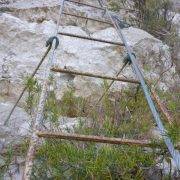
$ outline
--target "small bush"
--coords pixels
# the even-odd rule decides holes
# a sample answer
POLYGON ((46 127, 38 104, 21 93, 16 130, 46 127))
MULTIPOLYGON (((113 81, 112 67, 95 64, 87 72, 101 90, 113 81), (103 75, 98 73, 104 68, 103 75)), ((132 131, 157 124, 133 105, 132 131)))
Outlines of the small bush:
POLYGON ((33 113, 34 109, 35 106, 36 108, 39 98, 39 94, 41 90, 41 88, 36 78, 34 78, 26 77, 25 80, 25 85, 27 88, 26 92, 27 90, 26 104, 25 108, 27 112, 31 115, 33 113))
MULTIPOLYGON (((164 158, 170 157, 166 149, 158 150, 150 150, 145 148, 132 146, 121 146, 95 143, 79 142, 52 139, 50 140, 45 140, 44 142, 38 151, 36 157, 35 165, 33 168, 32 179, 115 179, 121 179, 125 180, 134 179, 144 179, 146 170, 156 167, 158 157, 162 156, 164 158)), ((95 107, 86 100, 80 97, 75 97, 73 88, 71 89, 65 93, 60 102, 56 100, 55 94, 52 90, 48 95, 44 111, 46 120, 56 124, 59 116, 78 117, 82 117, 82 115, 89 118, 88 122, 80 121, 79 125, 74 130, 75 133, 90 135, 97 135, 111 137, 142 139, 151 139, 149 132, 154 125, 153 123, 152 116, 143 93, 141 90, 136 91, 133 89, 124 90, 120 92, 106 93, 102 101, 95 107)), ((160 91, 159 96, 167 99, 168 107, 172 112, 175 112, 177 107, 176 101, 173 101, 170 95, 160 91)), ((178 126, 176 124, 170 127, 166 124, 169 129, 168 134, 173 140, 174 144, 179 141, 178 126)), ((105 81, 103 85, 105 92, 108 87, 108 83, 105 81)), ((157 142, 152 139, 152 145, 157 142)), ((162 143, 162 148, 165 147, 162 143)))

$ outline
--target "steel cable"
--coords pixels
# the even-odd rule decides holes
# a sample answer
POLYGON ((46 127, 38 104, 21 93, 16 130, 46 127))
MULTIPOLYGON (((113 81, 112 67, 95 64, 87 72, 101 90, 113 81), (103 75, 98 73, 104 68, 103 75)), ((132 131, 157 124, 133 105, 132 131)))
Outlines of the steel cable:
MULTIPOLYGON (((110 12, 107 7, 107 2, 104 4, 106 8, 106 12, 112 23, 113 23, 118 35, 122 40, 126 48, 128 54, 131 60, 132 64, 133 67, 140 82, 145 96, 151 111, 155 121, 163 138, 166 145, 176 165, 177 169, 179 169, 180 171, 180 154, 178 150, 175 150, 174 146, 170 138, 167 134, 167 131, 166 131, 160 118, 160 116, 156 109, 155 105, 150 95, 150 92, 146 84, 142 73, 137 64, 136 58, 132 55, 132 51, 127 42, 125 36, 124 36, 120 27, 117 22, 113 17, 113 16, 110 12)), ((103 1, 104 3, 104 0, 103 1)))

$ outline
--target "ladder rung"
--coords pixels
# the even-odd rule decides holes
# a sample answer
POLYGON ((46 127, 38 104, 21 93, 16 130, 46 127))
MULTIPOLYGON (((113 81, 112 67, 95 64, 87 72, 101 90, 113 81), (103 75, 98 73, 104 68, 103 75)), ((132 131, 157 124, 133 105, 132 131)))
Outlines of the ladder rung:
POLYGON ((102 7, 95 6, 90 4, 85 3, 72 0, 67 0, 65 1, 73 3, 86 6, 91 7, 97 9, 104 10, 105 12, 106 9, 102 7))
POLYGON ((122 43, 112 41, 99 39, 98 38, 94 38, 80 35, 69 33, 61 32, 57 33, 64 36, 74 37, 77 38, 86 39, 87 40, 100 42, 105 43, 116 45, 124 46, 124 44, 122 43))
POLYGON ((98 136, 87 135, 73 134, 68 133, 52 132, 45 131, 43 132, 37 132, 36 135, 41 138, 48 138, 62 139, 69 140, 82 141, 91 142, 104 143, 111 144, 128 145, 136 146, 149 147, 160 147, 160 145, 154 144, 149 141, 145 140, 137 140, 127 139, 117 138, 113 138, 98 136))
POLYGON ((110 22, 101 20, 88 17, 78 15, 65 12, 63 12, 64 15, 71 16, 75 17, 89 20, 98 22, 111 25, 113 24, 110 22))
POLYGON ((131 79, 122 78, 118 77, 114 77, 102 75, 94 74, 86 72, 82 72, 73 70, 63 69, 56 67, 51 68, 52 71, 62 73, 77 75, 85 76, 89 77, 93 77, 98 78, 110 80, 119 81, 133 83, 138 84, 141 83, 137 80, 131 79))
MULTIPOLYGON (((99 9, 105 11, 106 9, 102 7, 95 6, 90 4, 80 2, 72 0, 66 0, 67 2, 70 1, 69 2, 77 4, 86 6, 91 7, 97 9, 99 9)), ((138 12, 138 10, 127 8, 123 7, 119 7, 119 9, 120 9, 131 12, 138 12)))

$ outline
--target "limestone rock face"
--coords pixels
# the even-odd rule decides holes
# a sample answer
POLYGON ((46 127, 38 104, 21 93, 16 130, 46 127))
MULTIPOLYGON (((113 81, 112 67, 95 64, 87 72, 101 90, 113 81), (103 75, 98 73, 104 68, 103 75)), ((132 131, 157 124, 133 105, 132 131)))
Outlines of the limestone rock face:
MULTIPOLYGON (((24 86, 24 81, 25 77, 31 74, 35 68, 46 50, 45 44, 47 39, 54 34, 58 17, 59 7, 59 0, 3 0, 0 4, 0 151, 9 144, 13 145, 21 143, 24 139, 29 137, 31 130, 30 124, 31 119, 27 113, 22 108, 17 107, 11 119, 8 127, 2 126, 11 108, 24 86), (7 100, 6 104, 4 100, 7 100)), ((59 46, 55 53, 55 58, 54 62, 58 67, 105 75, 115 76, 123 65, 123 60, 126 55, 125 47, 104 43, 96 42, 58 35, 60 42, 59 46)), ((172 87, 179 82, 179 77, 174 76, 176 66, 172 66, 170 50, 169 47, 143 30, 132 27, 123 30, 126 39, 136 55, 138 64, 142 69, 144 77, 154 82, 159 81, 158 86, 162 89, 167 89, 172 87)), ((100 24, 95 22, 78 19, 65 15, 60 22, 59 32, 65 32, 95 38, 104 39, 123 43, 118 36, 115 29, 106 24, 100 24)), ((98 79, 72 75, 55 73, 54 77, 57 82, 55 85, 56 98, 60 100, 64 93, 70 87, 74 87, 76 96, 90 97, 88 96, 98 97, 102 89, 103 80, 98 79)), ((97 19, 103 18, 107 20, 107 17, 103 15, 104 11, 98 11, 89 7, 79 6, 66 2, 65 12, 84 16, 93 17, 97 19)), ((80 122, 75 118, 61 117, 59 121, 62 129, 72 129, 80 122)), ((130 87, 134 88, 137 86, 127 83, 117 82, 112 86, 111 91, 115 91, 130 87)), ((36 76, 41 84, 48 59, 51 57, 51 51, 36 76)), ((122 73, 123 77, 137 79, 131 66, 127 66, 122 73)), ((19 174, 16 173, 14 179, 20 179, 22 175, 21 169, 19 174)), ((179 16, 174 16, 174 24, 178 24, 179 16)), ((89 0, 84 0, 83 2, 93 3, 89 0)), ((0 157, 0 166, 4 163, 0 157)), ((11 167, 12 172, 17 168, 11 167)))
POLYGON ((12 145, 21 143, 24 139, 25 138, 29 137, 30 133, 30 118, 26 112, 21 108, 17 107, 12 116, 9 122, 9 124, 8 126, 4 126, 4 121, 6 120, 8 112, 9 112, 12 107, 13 104, 9 103, 0 103, 0 150, 9 145, 12 145))
MULTIPOLYGON (((32 73, 46 50, 45 43, 48 38, 54 34, 56 27, 56 22, 58 18, 59 4, 58 0, 49 1, 39 0, 14 0, 1 4, 0 25, 1 29, 0 34, 0 93, 2 100, 5 93, 7 99, 13 102, 16 100, 24 86, 24 80, 26 76, 32 73), (8 76, 8 82, 5 83, 5 75, 8 76), (9 86, 4 88, 2 86, 9 86)), ((56 50, 54 63, 59 67, 64 68, 99 74, 115 76, 123 65, 123 60, 126 55, 125 47, 104 43, 96 42, 58 35, 60 42, 58 49, 56 50)), ((175 70, 175 66, 171 67, 171 56, 169 47, 143 30, 132 27, 123 30, 126 39, 136 55, 138 64, 141 67, 146 78, 154 82, 159 79, 159 87, 165 90, 173 86, 180 80, 174 76, 175 70)), ((54 78, 58 81, 55 85, 56 96, 59 100, 68 87, 73 87, 77 96, 83 96, 85 97, 99 95, 102 89, 103 80, 78 76, 74 76, 67 74, 60 74, 56 73, 54 78)), ((114 41, 118 42, 122 42, 118 36, 115 29, 109 26, 89 21, 86 26, 84 20, 76 20, 71 17, 67 16, 67 22, 63 19, 60 23, 59 32, 66 32, 96 38, 114 41)), ((88 7, 78 6, 66 1, 66 12, 69 12, 97 18, 102 18, 103 12, 99 12, 88 7)), ((122 73, 124 77, 136 79, 133 69, 128 65, 122 73)), ((116 91, 130 86, 135 87, 127 83, 115 82, 111 90, 116 91)), ((43 73, 46 68, 46 64, 52 52, 49 55, 37 74, 37 77, 42 83, 43 73)), ((83 1, 85 2, 92 3, 92 1, 83 1)), ((106 20, 108 18, 103 16, 106 20)))
POLYGON ((174 16, 173 21, 173 23, 177 30, 178 36, 177 42, 175 42, 174 53, 176 61, 176 68, 178 73, 180 74, 180 60, 179 62, 180 58, 180 50, 179 52, 180 44, 180 13, 178 13, 174 16))
MULTIPOLYGON (((6 13, 1 13, 0 18, 1 31, 0 38, 0 68, 3 64, 3 59, 6 59, 6 64, 8 68, 11 78, 10 88, 11 90, 10 94, 13 94, 16 98, 23 86, 24 78, 34 70, 46 49, 45 45, 45 41, 54 33, 56 26, 52 20, 39 23, 35 22, 31 23, 6 13)), ((115 75, 123 64, 123 59, 126 55, 124 47, 115 46, 115 45, 89 41, 60 35, 59 37, 60 43, 55 56, 55 63, 62 68, 66 67, 71 69, 100 74, 115 75)), ((145 77, 153 80, 158 79, 160 74, 168 68, 171 64, 171 60, 169 48, 160 41, 144 31, 136 28, 131 27, 123 30, 129 44, 133 49, 137 57, 139 65, 143 70, 145 77)), ((95 90, 99 90, 101 87, 102 81, 94 78, 86 78, 78 76, 60 75, 56 74, 59 86, 57 87, 59 94, 62 94, 61 91, 67 84, 68 81, 75 87, 77 95, 88 96, 95 90), (88 89, 85 94, 84 89, 88 89)), ((82 27, 72 26, 59 26, 59 32, 65 32, 97 38, 121 42, 114 28, 109 27, 89 34, 82 27)), ((130 66, 127 66, 123 73, 127 77, 136 78, 130 66)), ((168 88, 169 84, 169 74, 164 74, 164 78, 160 82, 164 88, 168 88)), ((113 87, 117 89, 127 87, 128 83, 115 83, 113 87)), ((43 72, 46 63, 45 62, 38 72, 37 76, 41 81, 43 72)), ((171 68, 170 73, 175 72, 174 68, 171 68)), ((3 74, 2 69, 1 71, 1 77, 3 74)), ((62 96, 57 94, 57 97, 62 96)))
POLYGON ((172 21, 173 21, 173 24, 177 26, 179 33, 180 35, 180 13, 176 13, 172 21))

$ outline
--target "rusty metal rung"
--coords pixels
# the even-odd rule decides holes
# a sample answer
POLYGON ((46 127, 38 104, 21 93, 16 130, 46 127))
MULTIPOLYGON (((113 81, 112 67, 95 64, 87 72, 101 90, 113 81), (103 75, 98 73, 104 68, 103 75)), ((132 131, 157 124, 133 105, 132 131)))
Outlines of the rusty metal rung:
MULTIPOLYGON (((159 142, 155 143, 148 140, 140 140, 132 139, 118 138, 114 138, 101 136, 87 135, 78 134, 72 133, 74 134, 68 133, 55 132, 47 131, 37 131, 36 134, 39 138, 56 139, 72 140, 76 141, 89 142, 101 143, 110 144, 121 145, 138 146, 143 147, 156 148, 165 149, 167 148, 160 143, 162 142, 159 142)), ((175 147, 179 150, 180 150, 180 146, 178 145, 175 147)))
POLYGON ((85 3, 72 0, 67 0, 65 1, 73 3, 86 6, 91 7, 97 9, 104 10, 105 12, 106 9, 102 7, 95 6, 90 4, 85 3))
POLYGON ((118 81, 133 83, 137 84, 141 83, 138 81, 133 79, 129 79, 117 77, 114 77, 103 75, 94 74, 86 72, 75 71, 75 70, 62 69, 58 67, 54 67, 50 69, 53 70, 51 71, 62 73, 71 74, 84 76, 91 77, 99 78, 104 79, 118 81))
POLYGON ((113 24, 110 22, 101 20, 88 17, 78 15, 65 12, 63 12, 64 15, 71 16, 75 17, 89 20, 98 22, 111 25, 113 24))
MULTIPOLYGON (((106 9, 102 7, 95 6, 90 4, 80 2, 72 0, 67 0, 65 1, 73 3, 86 6, 91 7, 97 9, 99 9, 105 11, 106 9)), ((138 10, 132 9, 131 8, 119 7, 119 9, 120 9, 131 12, 138 12, 138 10)))
POLYGON ((98 136, 87 135, 75 134, 65 133, 55 132, 45 131, 41 132, 42 131, 38 132, 37 131, 36 135, 41 138, 49 138, 70 140, 81 141, 89 142, 104 143, 112 144, 123 145, 139 146, 146 147, 160 147, 160 145, 154 144, 153 145, 150 141, 144 140, 135 140, 131 139, 117 138, 113 138, 98 136))
POLYGON ((124 46, 124 44, 122 43, 117 42, 113 41, 106 40, 95 38, 85 36, 69 33, 61 32, 57 33, 64 36, 74 37, 77 38, 84 39, 92 41, 100 42, 110 44, 122 46, 124 46))

